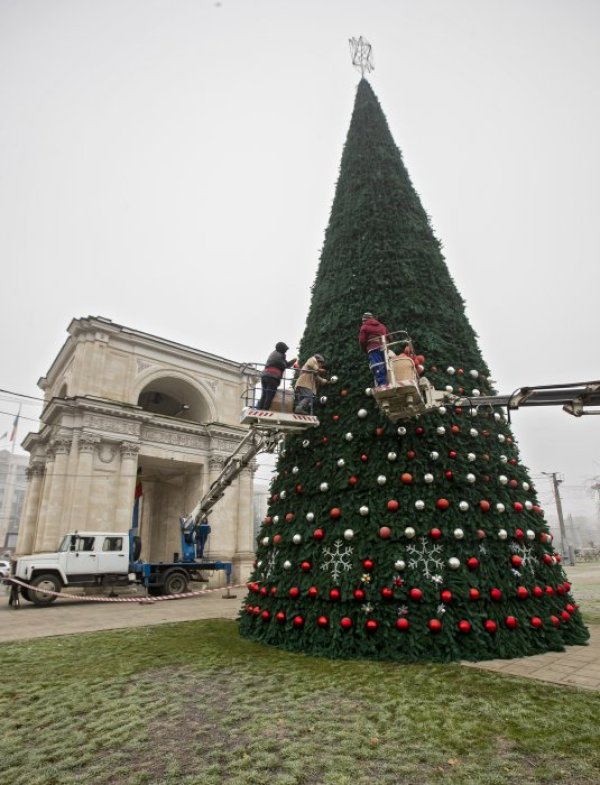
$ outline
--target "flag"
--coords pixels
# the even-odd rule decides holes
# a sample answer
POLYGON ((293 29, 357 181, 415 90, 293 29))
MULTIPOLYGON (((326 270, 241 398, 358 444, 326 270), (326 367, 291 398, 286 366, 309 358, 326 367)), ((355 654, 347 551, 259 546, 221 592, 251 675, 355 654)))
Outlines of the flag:
POLYGON ((17 431, 20 414, 21 407, 19 405, 19 410, 13 422, 13 425, 9 441, 14 442, 16 438, 17 431))

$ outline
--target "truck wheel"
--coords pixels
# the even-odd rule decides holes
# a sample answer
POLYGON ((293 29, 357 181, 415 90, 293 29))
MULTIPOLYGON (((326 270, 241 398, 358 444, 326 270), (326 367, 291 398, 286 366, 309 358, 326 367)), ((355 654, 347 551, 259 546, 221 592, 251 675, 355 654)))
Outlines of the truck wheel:
POLYGON ((32 601, 28 588, 22 587, 20 589, 20 594, 23 599, 29 602, 33 602, 32 601))
POLYGON ((31 582, 31 586, 41 589, 43 591, 36 591, 30 590, 29 594, 32 602, 39 606, 47 606, 54 602, 57 597, 46 592, 60 592, 61 588, 61 583, 55 574, 48 573, 37 575, 31 582))
POLYGON ((165 574, 163 585, 163 593, 167 595, 185 593, 188 591, 189 581, 188 577, 185 573, 178 571, 172 571, 165 574))

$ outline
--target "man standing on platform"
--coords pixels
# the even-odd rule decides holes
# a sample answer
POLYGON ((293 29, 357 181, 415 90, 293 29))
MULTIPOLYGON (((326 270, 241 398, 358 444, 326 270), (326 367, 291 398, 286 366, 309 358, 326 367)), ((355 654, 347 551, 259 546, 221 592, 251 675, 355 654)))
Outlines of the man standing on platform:
POLYGON ((365 312, 362 317, 362 323, 359 334, 359 343, 363 351, 367 352, 369 365, 375 380, 375 387, 384 386, 387 382, 387 372, 381 338, 389 334, 386 326, 375 318, 373 314, 369 312, 365 312))

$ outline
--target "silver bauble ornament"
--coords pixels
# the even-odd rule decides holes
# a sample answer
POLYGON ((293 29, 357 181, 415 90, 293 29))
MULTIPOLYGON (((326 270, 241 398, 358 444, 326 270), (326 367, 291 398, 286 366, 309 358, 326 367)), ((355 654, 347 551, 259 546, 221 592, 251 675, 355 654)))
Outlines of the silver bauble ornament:
POLYGON ((273 518, 273 522, 274 524, 278 524, 280 519, 279 515, 275 515, 273 518))
POLYGON ((496 510, 500 513, 506 512, 505 511, 505 505, 501 503, 497 503, 496 506, 496 510))
POLYGON ((470 462, 474 462, 476 459, 476 454, 472 453, 468 453, 467 456, 467 460, 470 462))
POLYGON ((397 455, 396 453, 392 451, 387 454, 387 459, 390 461, 394 461, 397 459, 397 455))
POLYGON ((368 515, 369 513, 369 507, 364 505, 360 507, 359 510, 360 515, 364 517, 368 515))
POLYGON ((292 469, 292 473, 295 475, 298 474, 299 470, 299 468, 298 466, 294 466, 292 469))
POLYGON ((432 451, 431 453, 430 451, 430 456, 431 460, 435 461, 438 460, 439 456, 439 453, 436 451, 432 451))
POLYGON ((481 395, 481 393, 479 389, 473 389, 471 394, 473 397, 477 397, 481 395))
POLYGON ((498 532, 498 538, 502 540, 506 540, 508 536, 508 534, 506 530, 504 529, 499 529, 498 532))
POLYGON ((423 478, 425 482, 429 484, 433 482, 434 480, 434 475, 430 473, 426 473, 423 478))
POLYGON ((508 478, 504 475, 500 475, 498 478, 499 483, 502 485, 506 485, 508 482, 508 478))
POLYGON ((338 380, 338 376, 336 375, 332 375, 330 378, 330 382, 332 383, 336 383, 338 380))
POLYGON ((368 396, 372 396, 373 393, 372 388, 369 387, 365 389, 365 394, 368 396))
POLYGON ((460 566, 460 562, 458 558, 454 557, 450 557, 448 560, 448 565, 451 569, 455 570, 459 568, 460 566))
POLYGON ((522 487, 524 491, 528 491, 530 488, 530 486, 528 482, 523 482, 522 485, 522 487))
POLYGON ((321 492, 325 492, 328 491, 329 487, 328 483, 326 482, 322 482, 319 487, 321 492))
POLYGON ((479 433, 475 428, 471 428, 469 432, 471 437, 478 437, 479 433))
POLYGON ((282 500, 286 498, 286 494, 287 495, 285 490, 282 490, 280 493, 280 497, 282 500))
POLYGON ((449 366, 446 370, 448 374, 453 375, 454 375, 455 371, 455 369, 453 366, 449 366))
POLYGON ((327 396, 321 396, 319 400, 321 405, 325 405, 327 402, 327 396))
POLYGON ((455 538, 458 539, 463 539, 464 535, 464 531, 460 528, 456 528, 453 533, 455 538))
POLYGON ((533 530, 529 529, 526 532, 527 539, 532 540, 536 539, 535 538, 535 533, 533 530))
POLYGON ((446 392, 451 393, 452 393, 454 388, 450 385, 446 385, 445 390, 446 392))
POLYGON ((302 541, 302 537, 300 534, 296 533, 295 535, 294 533, 292 540, 294 544, 299 545, 302 541))
POLYGON ((420 511, 424 509, 425 507, 425 502, 422 500, 416 500, 415 503, 415 508, 420 511))
POLYGON ((381 486, 385 485, 387 481, 387 480, 386 476, 382 475, 379 475, 377 478, 377 483, 381 486))
POLYGON ((469 472, 466 476, 466 478, 467 482, 471 484, 475 482, 476 481, 476 477, 474 474, 470 473, 469 472))
POLYGON ((261 543, 263 546, 267 546, 269 543, 269 537, 263 537, 261 541, 261 543))
POLYGON ((446 430, 444 426, 438 426, 436 429, 436 433, 441 436, 445 434, 446 432, 446 430))
POLYGON ((310 445, 310 440, 306 439, 302 441, 302 447, 305 448, 309 447, 310 445))
POLYGON ((339 458, 337 461, 337 466, 341 468, 345 466, 345 461, 343 458, 339 458))
POLYGON ((366 409, 362 408, 358 410, 357 414, 358 418, 363 419, 367 417, 368 413, 366 409))
POLYGON ((438 410, 438 413, 441 415, 445 415, 447 411, 446 407, 442 406, 440 406, 438 410))
POLYGON ((472 369, 469 371, 469 375, 473 378, 478 378, 479 374, 477 370, 472 369))
POLYGON ((353 440, 353 435, 351 432, 347 432, 344 437, 346 441, 350 442, 351 441, 353 440))
POLYGON ((460 511, 464 512, 468 510, 469 508, 469 503, 463 500, 459 502, 459 507, 460 511))
POLYGON ((309 522, 313 522, 315 518, 315 516, 313 512, 308 512, 306 515, 306 520, 309 522))
POLYGON ((508 462, 508 457, 505 455, 500 455, 499 459, 500 461, 500 463, 505 464, 508 462))
POLYGON ((344 532, 343 537, 344 535, 345 540, 349 541, 353 539, 354 537, 354 531, 351 529, 346 529, 344 532))
POLYGON ((398 435, 402 436, 406 434, 407 431, 405 427, 404 426, 400 426, 397 430, 398 435))
POLYGON ((289 560, 285 560, 283 564, 283 568, 287 570, 291 568, 292 565, 290 561, 289 560))
POLYGON ((399 559, 394 564, 394 568, 398 571, 402 571, 406 568, 406 564, 403 560, 399 559))
POLYGON ((506 440, 505 436, 502 434, 498 434, 498 440, 500 443, 504 443, 506 440))
POLYGON ((416 532, 414 528, 412 527, 406 527, 404 531, 404 535, 409 539, 411 539, 415 537, 416 532))

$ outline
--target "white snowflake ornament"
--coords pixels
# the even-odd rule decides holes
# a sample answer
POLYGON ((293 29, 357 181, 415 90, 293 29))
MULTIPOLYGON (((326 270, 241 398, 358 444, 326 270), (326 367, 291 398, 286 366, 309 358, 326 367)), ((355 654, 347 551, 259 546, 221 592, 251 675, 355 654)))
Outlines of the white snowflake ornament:
POLYGON ((352 569, 351 556, 353 552, 353 548, 349 546, 344 547, 342 539, 336 539, 332 548, 327 547, 323 548, 323 557, 321 569, 327 572, 331 572, 331 576, 334 582, 337 583, 343 570, 349 572, 352 569))

